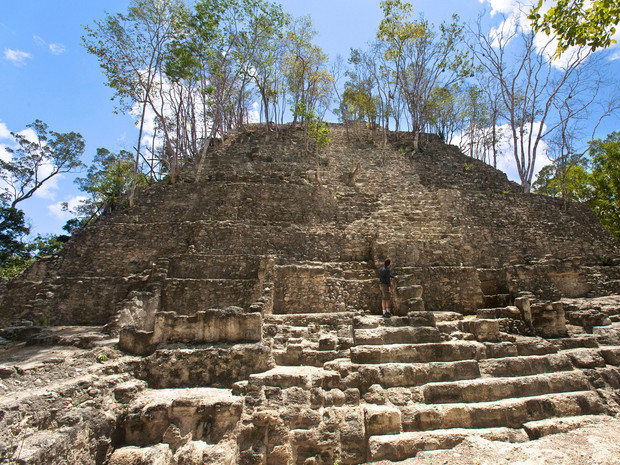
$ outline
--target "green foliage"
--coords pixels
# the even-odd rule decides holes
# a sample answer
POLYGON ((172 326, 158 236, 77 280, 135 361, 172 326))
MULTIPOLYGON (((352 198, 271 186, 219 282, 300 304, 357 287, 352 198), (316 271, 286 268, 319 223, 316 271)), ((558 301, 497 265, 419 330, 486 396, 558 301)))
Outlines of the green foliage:
POLYGON ((301 103, 297 105, 297 112, 306 123, 307 137, 315 142, 315 149, 316 153, 320 153, 325 148, 331 144, 331 139, 329 139, 329 132, 328 123, 323 121, 311 110, 305 109, 307 108, 301 103))
POLYGON ((17 209, 5 206, 0 206, 0 279, 5 281, 11 279, 20 273, 38 258, 55 253, 60 250, 69 237, 65 235, 58 235, 38 236, 30 242, 25 242, 24 238, 31 231, 25 223, 24 212, 17 209))
POLYGON ((453 14, 451 23, 442 23, 437 30, 421 16, 416 20, 411 19, 413 8, 411 4, 400 0, 385 0, 380 3, 384 16, 379 26, 377 37, 385 46, 384 57, 387 63, 386 68, 388 76, 406 105, 414 133, 418 134, 429 125, 440 127, 444 125, 442 119, 450 114, 449 110, 442 113, 440 106, 452 103, 450 93, 461 85, 465 78, 470 76, 473 70, 469 52, 464 50, 464 27, 457 16, 453 14))
MULTIPOLYGON (((595 140, 590 143, 590 171, 588 171, 585 161, 566 167, 564 180, 565 184, 565 194, 568 200, 586 202, 599 218, 601 222, 616 238, 620 239, 620 132, 613 132, 604 140, 595 140)), ((536 193, 553 197, 561 198, 563 194, 562 183, 562 171, 556 165, 550 165, 542 168, 533 187, 536 193)))
MULTIPOLYGON (((88 194, 90 198, 82 203, 78 209, 78 214, 83 217, 93 216, 100 212, 113 209, 117 207, 121 198, 131 188, 134 177, 135 164, 132 154, 122 149, 117 155, 104 148, 99 148, 91 166, 87 170, 86 177, 78 177, 75 181, 79 186, 80 190, 88 194)), ((148 185, 148 178, 140 172, 137 178, 137 185, 148 185)), ((79 226, 76 224, 72 224, 69 228, 79 226)))
POLYGON ((559 41, 556 53, 557 58, 571 46, 587 46, 593 51, 599 48, 605 48, 616 42, 612 37, 615 33, 616 27, 620 21, 620 2, 613 0, 596 0, 590 3, 583 0, 557 0, 547 13, 541 14, 544 0, 539 0, 537 6, 531 10, 528 17, 537 32, 542 31, 549 35, 553 33, 559 41))
POLYGON ((21 239, 31 231, 25 223, 24 211, 15 208, 4 206, 0 206, 0 266, 4 267, 8 263, 27 255, 27 251, 21 239))
POLYGON ((591 174, 593 191, 589 204, 598 216, 603 224, 616 238, 620 239, 620 132, 612 132, 604 141, 597 140, 590 143, 590 155, 592 159, 592 170, 591 174))
MULTIPOLYGON (((591 176, 584 165, 574 165, 568 167, 565 174, 566 192, 567 199, 575 201, 586 202, 591 198, 592 192, 591 176)), ((552 164, 544 167, 540 170, 535 181, 532 186, 535 193, 557 198, 562 198, 562 177, 557 166, 552 164)))

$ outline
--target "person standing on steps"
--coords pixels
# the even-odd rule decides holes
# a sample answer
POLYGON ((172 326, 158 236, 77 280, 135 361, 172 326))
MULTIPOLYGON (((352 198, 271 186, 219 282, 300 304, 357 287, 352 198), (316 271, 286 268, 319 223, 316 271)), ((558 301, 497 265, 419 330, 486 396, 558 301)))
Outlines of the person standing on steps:
POLYGON ((390 266, 392 261, 389 259, 385 259, 384 266, 380 268, 379 273, 379 278, 380 288, 382 296, 382 311, 383 317, 387 318, 391 317, 390 305, 391 295, 391 279, 397 279, 397 276, 391 276, 390 266))

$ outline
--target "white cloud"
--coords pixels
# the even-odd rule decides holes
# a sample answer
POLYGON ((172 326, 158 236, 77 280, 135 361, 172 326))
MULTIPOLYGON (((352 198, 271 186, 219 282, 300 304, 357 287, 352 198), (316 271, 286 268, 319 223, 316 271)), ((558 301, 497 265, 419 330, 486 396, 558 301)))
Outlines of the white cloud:
MULTIPOLYGON (((497 147, 498 154, 497 165, 497 169, 505 173, 509 180, 513 181, 519 184, 521 183, 518 172, 514 155, 511 130, 509 124, 504 124, 496 128, 498 136, 500 134, 500 141, 497 147)), ((544 140, 541 140, 538 145, 533 180, 534 182, 540 169, 552 163, 546 155, 548 145, 544 140)), ((462 135, 456 135, 453 139, 451 143, 455 145, 460 145, 466 138, 462 135)), ((537 126, 541 123, 536 123, 535 126, 537 126)))
POLYGON ((6 145, 14 145, 14 141, 12 137, 8 128, 5 123, 0 122, 0 158, 4 161, 9 161, 11 158, 11 154, 5 149, 6 145))
POLYGON ((250 110, 248 116, 248 121, 251 123, 256 123, 260 122, 259 106, 259 102, 253 102, 250 110))
POLYGON ((33 36, 33 39, 36 44, 42 46, 47 46, 47 44, 45 40, 41 37, 37 35, 33 36))
POLYGON ((38 142, 38 137, 35 131, 31 128, 27 128, 23 130, 18 133, 30 142, 34 142, 32 143, 38 142))
POLYGON ((519 7, 522 3, 517 0, 486 0, 492 6, 491 15, 500 14, 504 14, 508 15, 518 11, 519 7))
POLYGON ((55 55, 59 55, 63 54, 66 50, 65 46, 63 44, 59 43, 51 43, 53 44, 49 44, 49 49, 51 53, 55 55))
POLYGON ((8 128, 5 123, 0 122, 0 140, 7 139, 12 139, 10 132, 8 128))
POLYGON ((34 41, 37 45, 48 48, 49 52, 55 55, 60 55, 66 52, 66 47, 61 43, 52 43, 48 44, 41 36, 36 35, 32 37, 34 41))
POLYGON ((4 146, 0 146, 0 159, 6 162, 10 161, 11 159, 11 155, 6 149, 4 146))
POLYGON ((4 58, 12 63, 17 66, 25 66, 28 59, 31 59, 31 55, 28 53, 23 51, 10 49, 5 49, 4 54, 4 58))
POLYGON ((48 209, 51 215, 52 215, 60 220, 66 221, 74 217, 74 213, 71 213, 84 201, 89 199, 85 196, 76 196, 71 198, 67 201, 63 202, 58 202, 54 204, 48 206, 48 209), (63 210, 63 204, 66 202, 68 206, 68 210, 63 210))

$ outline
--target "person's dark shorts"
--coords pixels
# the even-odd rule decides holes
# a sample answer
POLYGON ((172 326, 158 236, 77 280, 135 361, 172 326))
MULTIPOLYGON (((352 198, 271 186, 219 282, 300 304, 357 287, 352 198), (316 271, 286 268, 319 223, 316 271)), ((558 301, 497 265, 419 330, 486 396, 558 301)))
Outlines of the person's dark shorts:
POLYGON ((387 284, 380 283, 380 288, 382 296, 382 300, 390 300, 390 296, 389 287, 387 284))

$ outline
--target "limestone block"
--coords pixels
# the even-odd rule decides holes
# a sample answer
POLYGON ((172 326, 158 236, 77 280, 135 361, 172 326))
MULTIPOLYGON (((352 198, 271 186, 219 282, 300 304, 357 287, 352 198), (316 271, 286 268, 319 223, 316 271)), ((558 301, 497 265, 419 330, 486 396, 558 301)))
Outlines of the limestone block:
POLYGON ((575 367, 585 369, 600 367, 604 367, 606 364, 604 357, 597 350, 587 349, 575 349, 573 350, 566 351, 566 353, 575 367))
POLYGON ((385 390, 380 385, 376 384, 370 387, 363 397, 364 401, 370 404, 382 405, 386 403, 387 397, 385 390))
POLYGON ((345 403, 349 405, 359 405, 360 401, 360 393, 359 389, 355 388, 349 388, 344 391, 345 397, 345 403))
POLYGON ((403 300, 413 299, 421 298, 423 293, 423 286, 417 285, 411 285, 409 286, 400 286, 396 287, 396 291, 399 297, 403 300))
POLYGON ((140 380, 133 380, 117 385, 114 389, 114 396, 117 401, 121 403, 127 403, 131 401, 137 394, 143 391, 147 388, 147 382, 140 380))
POLYGON ((133 326, 128 326, 121 329, 119 339, 119 348, 124 351, 136 355, 147 355, 153 352, 155 345, 153 342, 153 331, 142 331, 133 326))
POLYGON ((387 389, 387 395, 389 400, 392 404, 400 406, 405 405, 413 401, 413 396, 411 388, 400 387, 396 387, 387 389))
POLYGON ((417 298, 412 298, 405 301, 404 303, 406 308, 407 308, 408 312, 423 312, 425 309, 424 300, 420 297, 415 297, 417 298))
POLYGON ((342 406, 346 403, 346 398, 344 392, 339 389, 332 389, 327 391, 325 397, 325 406, 342 406))
POLYGON ((620 326, 617 322, 613 324, 608 326, 599 326, 593 328, 593 334, 598 342, 605 345, 620 345, 620 326))
POLYGON ((591 328, 595 326, 611 325, 611 321, 606 314, 599 309, 579 309, 575 310, 565 311, 566 321, 570 324, 587 328, 591 328))
POLYGON ((150 465, 167 465, 173 462, 173 454, 168 445, 166 444, 158 444, 154 446, 145 448, 135 447, 131 446, 118 449, 113 453, 108 462, 111 465, 133 465, 147 463, 150 465))
POLYGON ((530 306, 532 318, 532 325, 534 330, 543 337, 562 337, 567 336, 566 321, 562 302, 552 302, 554 303, 534 304, 530 306))
POLYGON ((374 405, 368 405, 364 407, 365 417, 365 422, 366 434, 371 435, 397 434, 401 432, 401 413, 399 409, 395 407, 374 405))
POLYGON ((498 320, 486 319, 468 319, 461 321, 459 326, 462 331, 471 333, 479 341, 498 341, 500 337, 499 331, 500 329, 498 320))
POLYGON ((251 373, 257 373, 267 371, 275 365, 270 348, 261 344, 236 344, 234 345, 221 345, 180 350, 168 349, 160 349, 141 361, 139 373, 139 377, 147 381, 151 387, 156 388, 203 386, 230 387, 239 380, 247 379, 251 373))
POLYGON ((364 414, 363 410, 359 408, 345 408, 343 422, 339 425, 341 454, 338 463, 347 464, 355 464, 362 463, 364 460, 366 445, 364 414))
POLYGON ((338 344, 338 338, 333 336, 324 336, 326 337, 321 337, 319 340, 319 351, 335 350, 338 344))
POLYGON ((178 315, 174 312, 159 312, 155 314, 155 322, 153 338, 153 343, 172 342, 190 342, 194 343, 221 342, 260 341, 262 336, 262 315, 258 313, 248 313, 237 307, 229 307, 225 309, 212 309, 198 312, 192 316, 178 315))
POLYGON ((429 311, 413 311, 409 312, 407 316, 409 321, 409 325, 414 326, 421 326, 436 327, 436 321, 434 313, 429 311))
POLYGON ((0 379, 3 379, 8 378, 16 374, 16 371, 14 367, 7 366, 3 365, 0 365, 0 379))
POLYGON ((433 327, 384 327, 373 329, 362 329, 354 330, 354 340, 356 345, 371 344, 377 345, 384 344, 396 344, 440 342, 441 338, 438 330, 433 327))
POLYGON ((521 312, 521 316, 524 322, 530 327, 532 327, 532 316, 531 312, 530 299, 526 297, 520 297, 515 299, 515 305, 519 310, 521 312))
POLYGON ((620 366, 620 348, 616 347, 614 348, 600 348, 599 352, 605 361, 609 365, 620 366))
POLYGON ((594 415, 590 416, 578 416, 540 420, 525 423, 523 427, 531 440, 535 440, 548 435, 554 434, 565 433, 595 423, 609 421, 610 417, 606 415, 594 415))

